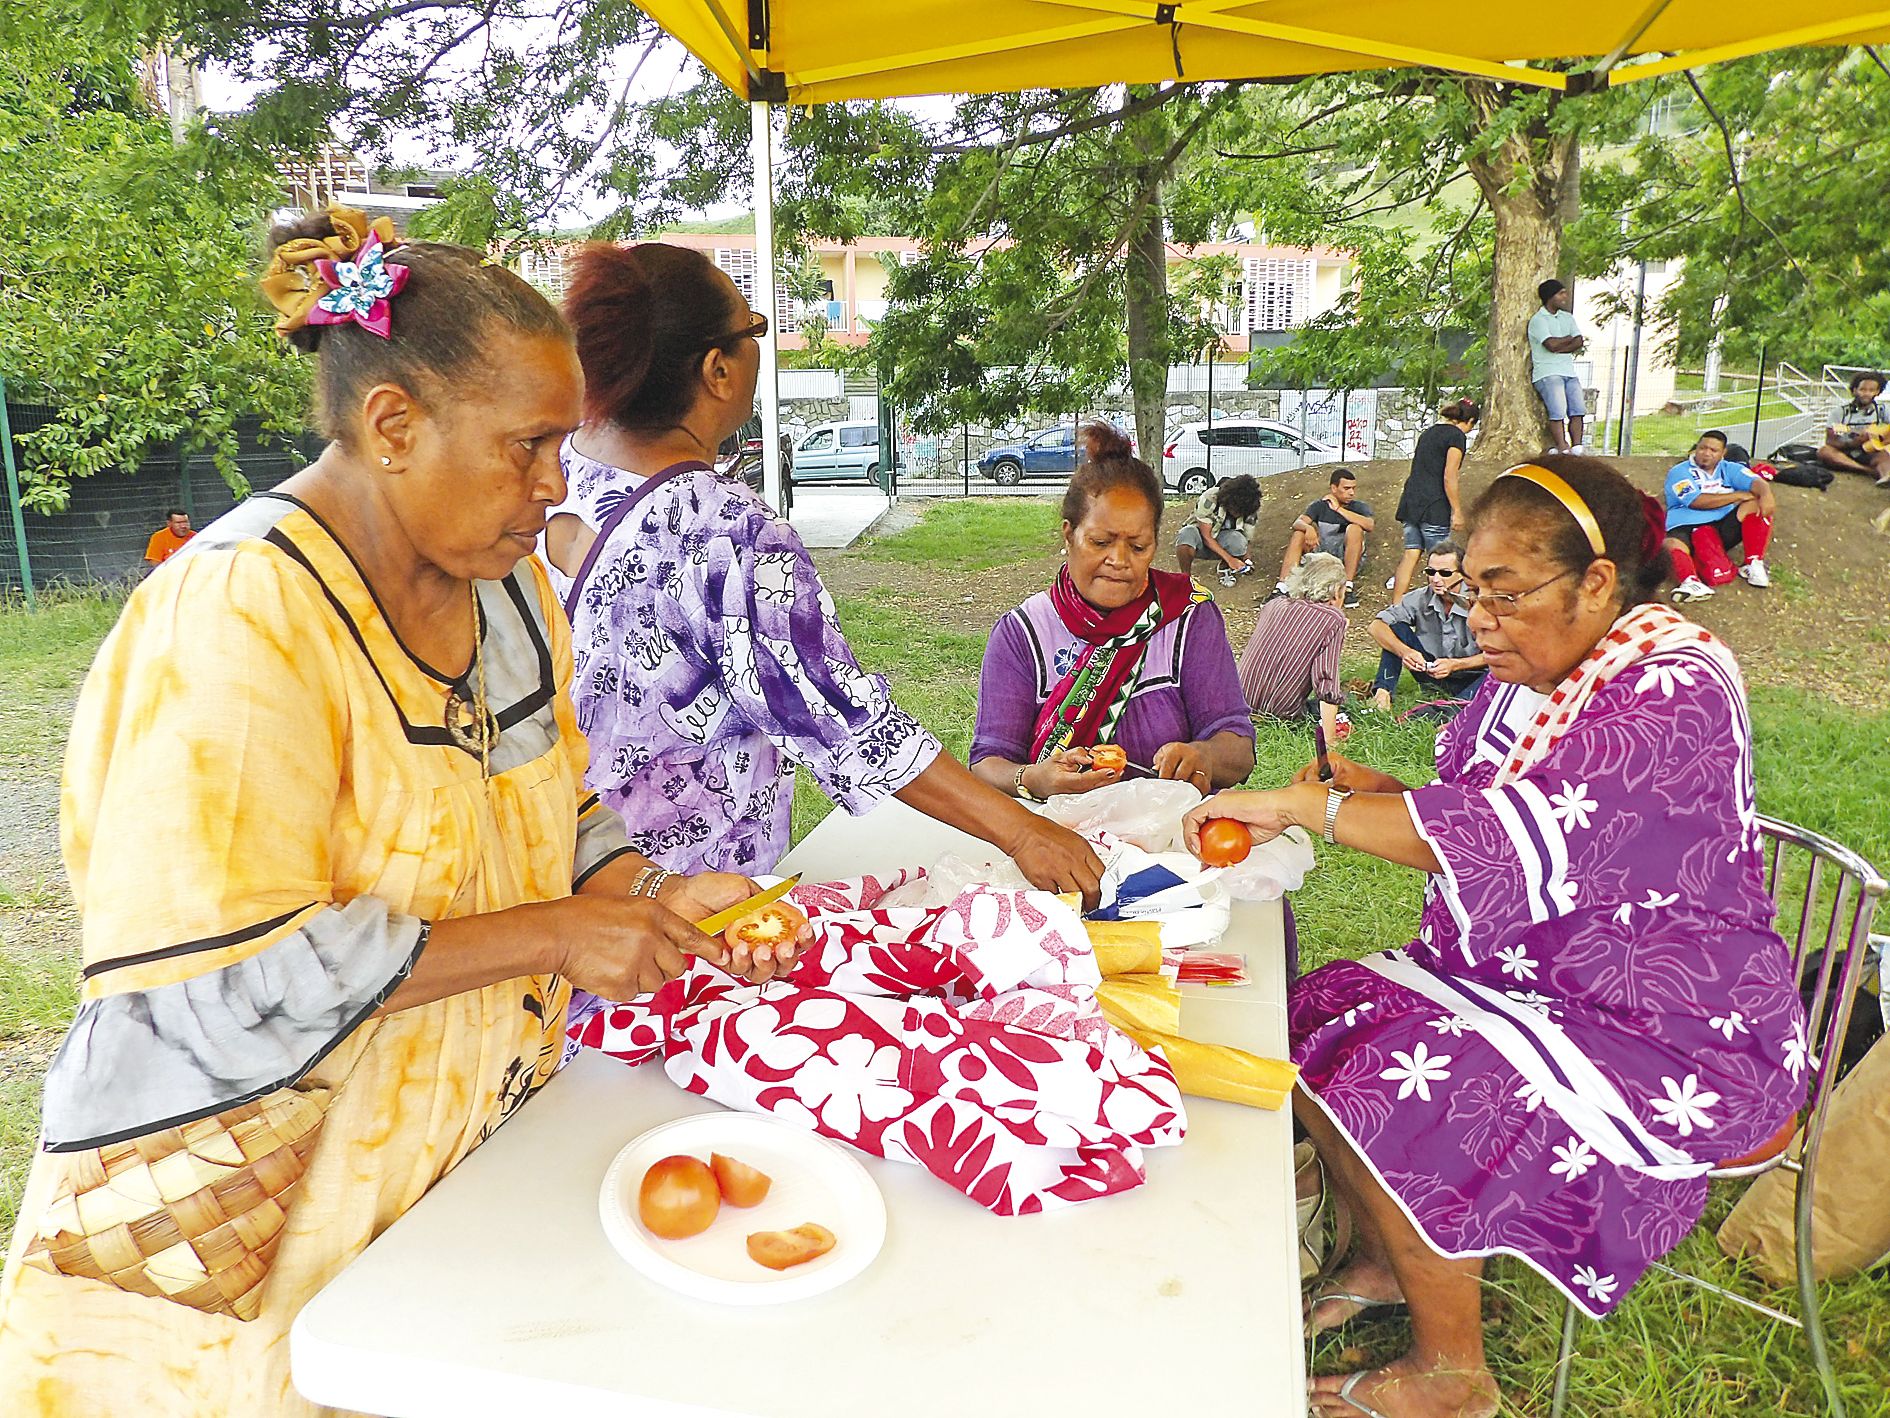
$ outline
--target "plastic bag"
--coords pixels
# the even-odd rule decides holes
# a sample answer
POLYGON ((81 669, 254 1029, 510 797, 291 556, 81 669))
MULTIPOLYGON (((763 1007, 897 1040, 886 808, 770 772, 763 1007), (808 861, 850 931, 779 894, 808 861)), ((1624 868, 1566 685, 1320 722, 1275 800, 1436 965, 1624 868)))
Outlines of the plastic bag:
POLYGON ((1164 852, 1181 848, 1181 823, 1184 815, 1204 799, 1196 789, 1184 782, 1143 778, 1122 781, 1083 793, 1056 795, 1039 809, 1042 815, 1084 835, 1100 830, 1151 852, 1164 852))
POLYGON ((1252 901, 1277 900, 1287 892, 1299 889, 1314 862, 1312 839, 1302 828, 1291 827, 1281 836, 1254 846, 1243 861, 1218 871, 1218 883, 1234 898, 1252 901))

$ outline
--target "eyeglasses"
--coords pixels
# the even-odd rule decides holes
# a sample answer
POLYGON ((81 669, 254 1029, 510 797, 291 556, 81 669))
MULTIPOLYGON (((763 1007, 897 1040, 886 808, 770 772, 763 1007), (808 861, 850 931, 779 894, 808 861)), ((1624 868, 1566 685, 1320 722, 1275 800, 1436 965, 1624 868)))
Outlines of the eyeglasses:
POLYGON ((703 346, 704 350, 715 349, 724 349, 740 340, 750 338, 758 340, 765 338, 771 328, 767 315, 755 314, 748 326, 721 336, 707 342, 703 346))
POLYGON ((1536 586, 1515 593, 1455 591, 1447 594, 1460 605, 1468 607, 1482 607, 1499 620, 1515 612, 1521 601, 1558 582, 1583 573, 1587 568, 1579 570, 1567 570, 1536 586))
POLYGON ((1456 578, 1460 573, 1455 569, 1443 569, 1427 567, 1424 571, 1425 577, 1456 578))

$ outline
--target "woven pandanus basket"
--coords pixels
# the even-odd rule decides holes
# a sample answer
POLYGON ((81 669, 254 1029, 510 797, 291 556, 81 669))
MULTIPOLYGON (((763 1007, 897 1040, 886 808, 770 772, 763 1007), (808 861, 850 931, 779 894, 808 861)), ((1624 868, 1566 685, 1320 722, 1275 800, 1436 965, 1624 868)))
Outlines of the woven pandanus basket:
POLYGON ((103 1281, 127 1291, 174 1301, 207 1312, 250 1321, 261 1311, 261 1288, 285 1225, 287 1209, 320 1133, 329 1089, 283 1090, 212 1116, 139 1138, 65 1156, 66 1170, 25 1257, 26 1263, 57 1273, 103 1281))

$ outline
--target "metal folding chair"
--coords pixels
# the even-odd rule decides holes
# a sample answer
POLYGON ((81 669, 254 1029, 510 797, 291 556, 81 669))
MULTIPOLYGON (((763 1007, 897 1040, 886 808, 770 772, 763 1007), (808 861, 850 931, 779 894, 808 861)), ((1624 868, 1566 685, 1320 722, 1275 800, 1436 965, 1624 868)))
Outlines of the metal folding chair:
MULTIPOLYGON (((1809 1060, 1809 1107, 1800 1130, 1769 1155, 1711 1171, 1713 1179, 1747 1178, 1781 1167, 1796 1173, 1794 1240, 1801 1318, 1657 1262, 1653 1267, 1804 1332, 1833 1418, 1846 1418, 1829 1356, 1812 1267, 1812 1210, 1815 1171, 1828 1107, 1837 1079, 1839 1057, 1865 961, 1873 916, 1888 887, 1883 876, 1857 853, 1829 839, 1786 822, 1761 816, 1757 822, 1765 839, 1767 887, 1780 906, 1778 928, 1792 943, 1794 978, 1801 981, 1814 952, 1822 950, 1808 1005, 1808 1038, 1823 1044, 1809 1060), (1796 882, 1796 860, 1807 858, 1802 893, 1796 882)), ((1564 1418, 1579 1310, 1568 1301, 1555 1373, 1551 1418, 1564 1418)))

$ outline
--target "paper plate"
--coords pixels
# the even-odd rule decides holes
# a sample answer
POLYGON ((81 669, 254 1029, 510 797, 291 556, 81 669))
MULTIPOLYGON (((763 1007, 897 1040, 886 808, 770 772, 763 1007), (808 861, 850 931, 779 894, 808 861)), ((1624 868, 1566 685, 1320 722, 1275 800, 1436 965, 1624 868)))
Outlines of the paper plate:
POLYGON ((675 1120, 642 1133, 623 1148, 607 1170, 599 1197, 603 1230, 620 1255, 647 1278, 694 1298, 735 1305, 777 1304, 806 1298, 841 1286, 865 1270, 883 1246, 887 1217, 879 1188, 858 1160, 838 1144, 762 1115, 718 1111, 675 1120), (723 1204, 714 1223, 702 1234, 679 1240, 661 1239, 646 1229, 638 1216, 637 1197, 645 1171, 664 1157, 685 1153, 707 1163, 716 1151, 768 1174, 773 1184, 761 1204, 747 1209, 723 1204), (746 1237, 753 1232, 791 1229, 810 1222, 824 1226, 836 1236, 835 1248, 813 1261, 778 1273, 760 1265, 746 1253, 746 1237))

